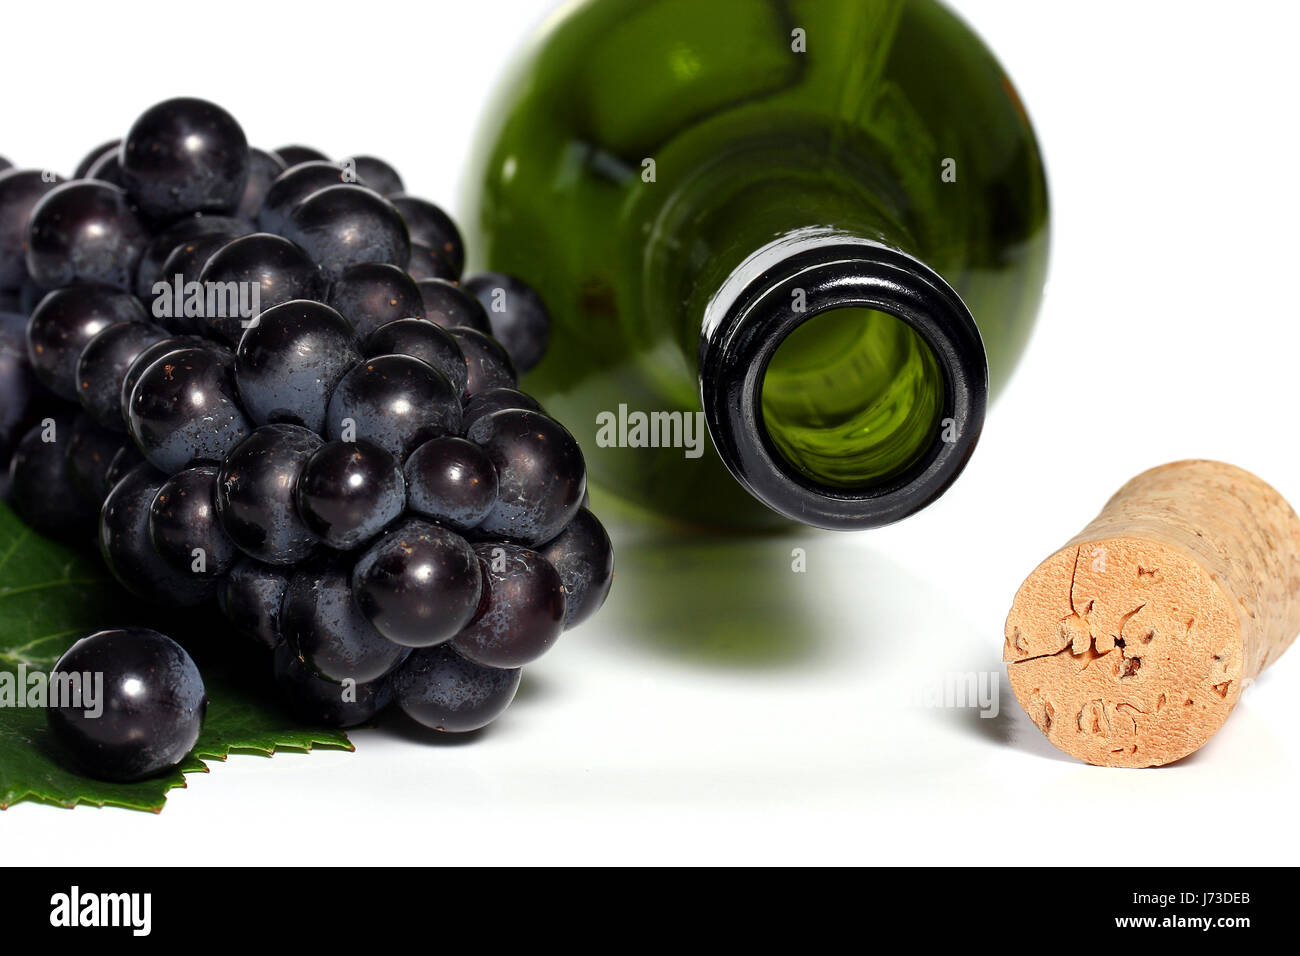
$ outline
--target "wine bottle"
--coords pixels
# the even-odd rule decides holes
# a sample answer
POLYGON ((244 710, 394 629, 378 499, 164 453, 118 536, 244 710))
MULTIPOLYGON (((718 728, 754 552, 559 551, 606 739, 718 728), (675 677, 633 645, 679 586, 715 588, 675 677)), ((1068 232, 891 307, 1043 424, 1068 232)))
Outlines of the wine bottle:
POLYGON ((978 439, 989 397, 1005 381, 1024 347, 1041 298, 1048 251, 1047 191, 1039 150, 1019 95, 987 48, 954 14, 930 0, 593 0, 569 8, 546 27, 507 82, 484 128, 466 207, 473 267, 516 274, 539 290, 553 314, 552 346, 527 384, 574 432, 586 453, 593 483, 642 508, 694 524, 753 529, 790 521, 844 529, 882 525, 906 517, 941 496, 963 469, 978 439))

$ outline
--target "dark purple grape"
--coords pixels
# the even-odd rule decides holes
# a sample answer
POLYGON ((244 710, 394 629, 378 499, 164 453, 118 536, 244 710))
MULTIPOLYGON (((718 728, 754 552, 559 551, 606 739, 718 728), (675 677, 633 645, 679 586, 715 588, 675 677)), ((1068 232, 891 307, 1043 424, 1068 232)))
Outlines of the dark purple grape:
POLYGON ((235 208, 235 215, 252 220, 257 217, 272 183, 288 168, 283 158, 275 154, 252 147, 249 151, 249 171, 243 193, 235 208))
POLYGON ((128 367, 123 379, 119 398, 121 415, 123 422, 128 422, 130 397, 135 384, 153 362, 169 353, 191 348, 204 348, 219 352, 226 351, 233 362, 233 355, 217 343, 194 336, 172 336, 142 349, 128 367))
POLYGON ((354 170, 356 178, 384 196, 392 196, 403 192, 404 188, 401 178, 394 168, 386 162, 373 156, 362 155, 343 160, 340 165, 354 170))
POLYGON ((294 210, 302 201, 321 189, 343 184, 365 186, 366 183, 347 178, 348 174, 337 164, 326 160, 312 160, 297 164, 288 163, 288 168, 271 185, 267 192, 257 219, 260 228, 267 232, 283 233, 290 223, 290 218, 294 210))
POLYGON ((326 435, 331 439, 349 441, 363 437, 381 446, 400 462, 416 447, 429 439, 459 432, 461 413, 459 397, 447 378, 422 361, 407 356, 389 355, 365 360, 343 377, 331 396, 326 415, 326 435))
POLYGON ((523 409, 545 414, 542 406, 531 396, 512 388, 501 387, 485 389, 474 394, 465 405, 462 428, 466 433, 477 420, 495 412, 507 409, 523 409))
POLYGON ((576 441, 562 425, 550 418, 535 412, 520 410, 504 410, 479 419, 467 434, 469 440, 481 446, 495 467, 498 475, 498 495, 492 509, 479 527, 483 533, 500 535, 533 546, 550 541, 571 521, 581 505, 586 485, 585 461, 576 441))
POLYGON ((459 437, 445 436, 425 443, 415 450, 407 460, 404 467, 408 508, 412 512, 458 530, 467 531, 482 522, 494 505, 497 495, 497 475, 494 467, 483 450, 471 442, 459 437))
POLYGON ((43 196, 32 210, 28 221, 26 259, 28 273, 37 284, 50 289, 79 284, 102 284, 129 291, 134 289, 136 270, 148 244, 148 231, 133 210, 125 192, 109 183, 83 180, 63 184, 43 196))
POLYGON ((564 583, 566 599, 565 629, 572 628, 594 614, 605 601, 613 581, 614 557, 611 543, 603 524, 584 506, 559 535, 541 548, 540 552, 558 571, 564 583))
POLYGON ((360 684, 375 681, 392 672, 410 653, 409 649, 387 640, 374 629, 354 601, 348 567, 337 561, 310 564, 294 572, 285 596, 281 619, 285 641, 297 656, 315 675, 331 681, 353 680, 360 684))
POLYGON ((145 214, 156 219, 175 218, 192 212, 233 210, 242 195, 249 170, 248 144, 243 130, 230 114, 215 104, 195 98, 175 98, 151 106, 134 122, 121 147, 122 171, 127 190, 145 214))
POLYGON ((0 172, 0 289, 19 288, 27 277, 26 254, 27 228, 31 212, 41 198, 65 181, 61 177, 51 176, 44 171, 28 169, 10 169, 0 172))
POLYGON ((424 318, 422 298, 414 280, 399 268, 389 264, 373 262, 360 264, 347 269, 330 287, 326 301, 349 321, 362 339, 388 322, 411 317, 424 318))
POLYGON ((228 354, 209 349, 189 348, 167 353, 152 363, 139 377, 131 391, 127 416, 128 430, 147 460, 169 476, 197 461, 220 462, 253 428, 237 402, 233 373, 233 360, 228 354))
POLYGON ((287 239, 264 232, 235 239, 210 256, 199 276, 206 292, 213 285, 236 289, 239 308, 207 309, 200 321, 206 325, 206 333, 236 346, 244 331, 255 316, 280 304, 297 299, 320 300, 325 288, 322 275, 305 251, 287 239))
POLYGON ((463 239, 453 220, 439 207, 425 200, 405 194, 390 196, 390 200, 405 220, 412 240, 435 251, 447 265, 453 274, 452 278, 459 278, 464 268, 465 254, 463 239))
POLYGON ((77 374, 78 362, 82 351, 97 334, 113 325, 124 322, 147 323, 147 315, 138 300, 129 293, 103 286, 84 285, 59 289, 46 295, 32 313, 27 330, 28 355, 34 372, 42 384, 62 398, 76 403, 79 393, 77 374))
POLYGON ((100 511, 99 540, 101 553, 107 565, 119 582, 137 597, 153 603, 175 606, 195 606, 215 595, 217 580, 175 570, 157 554, 150 539, 149 530, 150 506, 167 477, 145 462, 128 471, 109 492, 100 511))
POLYGON ((328 306, 316 301, 292 300, 262 312, 243 335, 236 352, 235 377, 243 407, 253 422, 260 425, 279 422, 301 425, 317 432, 323 430, 328 399, 342 377, 360 361, 361 354, 355 333, 345 318, 328 306))
POLYGON ((313 148, 296 144, 276 148, 272 152, 282 160, 288 169, 300 164, 315 161, 329 162, 329 158, 323 153, 313 148))
POLYGON ((87 700, 64 700, 47 710, 50 729, 74 765, 91 776, 113 781, 132 781, 151 777, 180 763, 197 743, 208 702, 202 677, 190 656, 174 641, 159 632, 143 628, 120 628, 97 632, 73 644, 55 664, 52 679, 62 684, 84 675, 100 675, 102 695, 92 708, 87 700))
POLYGON ((7 464, 17 442, 27 430, 44 416, 49 407, 61 403, 40 384, 32 372, 27 356, 24 327, 27 320, 22 316, 0 313, 0 467, 0 479, 7 481, 7 464))
POLYGON ((464 281, 463 286, 467 292, 477 298, 487 312, 493 336, 509 353, 519 373, 528 373, 541 361, 549 345, 551 318, 539 295, 521 280, 506 274, 488 272, 473 276, 464 281))
POLYGON ((238 547, 253 558, 274 565, 292 564, 311 556, 316 540, 298 514, 294 499, 294 489, 306 461, 324 443, 320 437, 306 428, 284 423, 260 426, 231 450, 222 464, 218 479, 217 506, 224 528, 238 547))
POLYGON ((468 375, 465 393, 470 399, 484 391, 504 388, 515 389, 517 382, 517 376, 512 362, 503 347, 489 336, 469 328, 454 328, 449 330, 466 358, 468 375))
POLYGON ((291 571, 241 557, 224 577, 218 591, 219 606, 229 622, 244 636, 272 650, 282 644, 281 611, 291 571))
POLYGON ((405 486, 401 469, 395 459, 381 447, 365 440, 352 442, 332 441, 317 449, 305 465, 296 485, 296 500, 299 514, 309 529, 330 547, 345 550, 362 545, 403 513, 405 505, 405 486))
POLYGON ((109 184, 124 190, 126 185, 122 170, 120 148, 101 154, 89 168, 86 173, 85 179, 109 184))
POLYGON ((22 520, 40 533, 72 539, 93 527, 96 510, 74 487, 66 451, 72 428, 72 417, 65 413, 48 418, 31 428, 20 440, 9 462, 9 502, 22 520))
POLYGON ((218 470, 216 465, 200 465, 180 472, 168 479, 159 490, 151 503, 148 521, 149 537, 160 558, 178 572, 202 577, 219 578, 233 566, 239 555, 233 542, 224 530, 216 509, 216 489, 218 470))
POLYGON ((352 573, 351 584, 357 606, 379 633, 389 640, 408 647, 426 647, 449 640, 472 618, 479 604, 482 580, 478 561, 469 543, 453 532, 426 521, 409 518, 387 532, 360 557, 352 573))
POLYGON ((78 398, 82 406, 100 426, 116 432, 126 432, 126 423, 122 414, 121 391, 127 372, 137 357, 148 347, 167 339, 166 331, 146 322, 124 321, 105 326, 86 343, 76 364, 75 377, 78 398))
POLYGON ((65 447, 69 475, 73 485, 85 501, 98 510, 107 494, 106 477, 111 463, 118 452, 125 444, 125 436, 101 427, 88 415, 83 412, 78 414, 74 420, 65 447))
POLYGON ((391 354, 411 356, 425 362, 446 377, 458 396, 463 394, 468 380, 468 366, 457 342, 447 331, 420 318, 407 318, 390 322, 374 330, 364 341, 361 351, 368 357, 391 354))
POLYGON ((510 705, 520 684, 520 669, 504 670, 480 666, 464 659, 447 644, 415 651, 393 677, 392 684, 395 701, 402 711, 418 723, 432 730, 449 733, 464 733, 480 729, 498 718, 510 705))
POLYGON ((137 466, 146 463, 143 456, 132 442, 126 442, 119 449, 111 460, 104 476, 104 491, 105 495, 112 490, 125 475, 137 466))
POLYGON ((401 267, 409 261, 410 247, 405 224, 391 204, 373 191, 358 185, 340 185, 325 188, 313 193, 296 206, 284 231, 307 252, 330 281, 336 280, 350 267, 369 262, 387 263, 401 267))
POLYGON ((178 247, 204 237, 223 237, 227 241, 255 231, 249 221, 218 215, 191 215, 181 219, 156 235, 149 243, 138 267, 134 292, 145 301, 153 301, 157 294, 155 286, 161 281, 171 284, 174 280, 174 274, 166 271, 164 266, 178 247))
POLYGON ((316 676, 287 645, 277 647, 274 657, 274 671, 275 679, 289 707, 304 719, 328 727, 350 728, 369 722, 392 702, 391 682, 387 677, 366 683, 341 684, 316 676))
POLYGON ((72 179, 77 180, 87 178, 90 170, 98 160, 108 153, 117 153, 121 145, 121 139, 116 139, 103 143, 85 155, 76 167, 72 179))
MULTIPOLYGON (((198 281, 209 258, 232 241, 243 236, 220 233, 197 237, 175 246, 160 270, 160 275, 173 284, 177 282, 177 277, 182 288, 189 283, 198 281)), ((198 327, 192 322, 186 323, 188 331, 194 331, 198 327)), ((179 318, 188 318, 172 316, 174 321, 179 318)))
POLYGON ((424 318, 444 328, 471 328, 488 336, 491 331, 490 322, 482 305, 471 295, 454 283, 441 279, 427 279, 417 282, 424 310, 424 318))
POLYGON ((411 254, 406 269, 411 278, 417 281, 428 279, 440 279, 454 281, 458 278, 457 274, 437 251, 417 242, 411 243, 411 254))
POLYGON ((199 281, 203 269, 214 254, 238 236, 214 234, 184 242, 174 248, 161 269, 161 275, 166 277, 170 287, 164 295, 150 298, 151 310, 159 324, 174 335, 199 334, 207 329, 202 316, 207 310, 205 290, 201 304, 185 292, 188 287, 191 291, 199 281), (179 287, 182 297, 177 301, 175 291, 179 287))
POLYGON ((455 638, 451 645, 462 656, 485 667, 516 668, 537 659, 553 645, 563 630, 566 610, 566 598, 561 574, 537 551, 506 543, 480 543, 473 547, 483 567, 483 594, 478 610, 470 622, 455 638))

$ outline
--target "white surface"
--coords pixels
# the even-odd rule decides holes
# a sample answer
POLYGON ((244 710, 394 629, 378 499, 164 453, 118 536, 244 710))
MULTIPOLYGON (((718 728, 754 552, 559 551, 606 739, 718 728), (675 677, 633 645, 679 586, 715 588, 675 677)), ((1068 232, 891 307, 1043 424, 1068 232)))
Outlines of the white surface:
MULTIPOLYGON (((498 724, 470 744, 426 744, 382 730, 356 732, 357 752, 232 758, 173 794, 163 815, 19 805, 0 815, 4 862, 84 863, 601 862, 1294 863, 1300 845, 1300 733, 1290 703, 1300 685, 1300 651, 1293 651, 1263 678, 1218 737, 1194 757, 1163 770, 1123 771, 1084 767, 1054 752, 1007 697, 997 719, 909 703, 952 671, 999 671, 1002 618, 1023 575, 1088 520, 1123 479, 1152 464, 1197 455, 1246 465, 1300 503, 1294 386, 1300 335, 1293 285, 1300 204, 1294 172, 1297 8, 1279 3, 1218 4, 962 0, 956 6, 1002 56, 1035 119, 1049 165, 1055 212, 1053 267, 1040 328, 964 479, 940 504, 898 527, 848 537, 808 532, 767 544, 623 547, 614 595, 604 612, 527 672, 519 701, 498 724), (708 595, 691 589, 693 561, 718 567, 736 585, 708 595), (725 621, 752 635, 728 650, 714 637, 725 621), (733 592, 759 583, 763 606, 737 605, 733 592), (808 573, 789 572, 793 546, 808 549, 808 573)), ((548 8, 546 0, 419 5, 373 0, 365 4, 165 4, 14 7, 6 12, 6 53, 0 60, 0 151, 19 163, 70 168, 89 146, 119 134, 142 107, 171 94, 203 94, 228 106, 262 147, 303 140, 336 155, 365 150, 392 160, 415 192, 453 203, 476 115, 508 53, 548 8)))

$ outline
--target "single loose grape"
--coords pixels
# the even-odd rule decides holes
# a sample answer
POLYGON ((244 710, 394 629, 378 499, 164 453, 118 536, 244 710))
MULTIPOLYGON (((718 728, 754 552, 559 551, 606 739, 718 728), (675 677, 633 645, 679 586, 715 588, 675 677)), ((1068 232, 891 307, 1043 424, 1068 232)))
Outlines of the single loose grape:
POLYGON ((179 644, 157 631, 133 627, 100 631, 78 641, 61 656, 52 673, 52 684, 62 687, 82 686, 83 692, 46 709, 52 732, 76 766, 95 777, 115 781, 131 781, 147 778, 177 765, 197 743, 208 701, 202 677, 192 659, 179 644), (92 703, 84 692, 89 679, 102 696, 92 703))

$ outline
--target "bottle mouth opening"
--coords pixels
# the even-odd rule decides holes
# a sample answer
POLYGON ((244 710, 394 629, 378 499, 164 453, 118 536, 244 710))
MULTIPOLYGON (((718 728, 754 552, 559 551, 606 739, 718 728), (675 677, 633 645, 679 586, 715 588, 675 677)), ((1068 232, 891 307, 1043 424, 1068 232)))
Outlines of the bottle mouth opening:
POLYGON ((845 306, 820 313, 792 329, 777 345, 761 378, 761 420, 769 440, 786 464, 813 482, 839 489, 873 488, 907 470, 923 456, 940 429, 946 383, 936 355, 923 336, 899 317, 878 309, 845 306))
POLYGON ((851 529, 881 526, 909 516, 940 497, 964 469, 982 428, 988 390, 984 346, 969 311, 948 284, 920 261, 872 241, 818 236, 784 240, 766 251, 741 281, 723 289, 710 305, 701 340, 701 390, 706 420, 716 447, 733 475, 762 502, 793 520, 825 528, 851 529))

